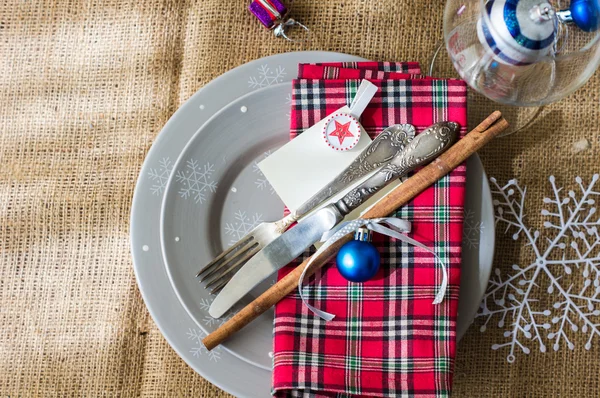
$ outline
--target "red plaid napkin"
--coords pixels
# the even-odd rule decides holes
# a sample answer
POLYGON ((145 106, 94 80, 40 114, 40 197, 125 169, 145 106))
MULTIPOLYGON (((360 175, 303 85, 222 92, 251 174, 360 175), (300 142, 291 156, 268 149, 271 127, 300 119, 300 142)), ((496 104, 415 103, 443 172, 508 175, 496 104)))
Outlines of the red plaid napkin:
POLYGON ((420 78, 419 72, 412 73, 419 70, 415 68, 405 68, 409 71, 408 73, 400 72, 392 72, 370 69, 357 69, 332 66, 304 64, 299 64, 298 69, 298 75, 305 79, 401 79, 420 78))
MULTIPOLYGON (((344 68, 374 71, 391 72, 398 72, 412 74, 421 74, 420 66, 418 62, 384 62, 366 61, 364 62, 336 62, 326 63, 304 64, 299 64, 299 66, 314 65, 327 67, 344 68)), ((297 78, 312 78, 310 77, 299 74, 297 78)), ((327 78, 323 76, 322 78, 327 78)))
MULTIPOLYGON (((316 396, 331 397, 355 396, 384 397, 406 396, 441 397, 450 395, 455 350, 455 337, 460 273, 465 167, 461 166, 421 194, 395 214, 412 222, 413 228, 410 236, 431 247, 446 264, 449 284, 444 301, 439 305, 432 304, 441 280, 441 270, 430 253, 384 236, 376 235, 373 243, 378 247, 382 260, 380 270, 374 279, 363 284, 351 283, 342 278, 333 264, 323 267, 304 289, 311 305, 336 315, 334 320, 327 322, 317 317, 305 307, 297 293, 290 294, 276 306, 274 327, 273 394, 278 397, 316 396)), ((466 132, 466 87, 464 82, 453 80, 410 79, 395 80, 371 80, 380 88, 360 120, 365 129, 373 137, 386 127, 398 123, 411 123, 420 131, 436 122, 445 120, 459 122, 466 132)), ((340 107, 350 103, 361 80, 304 79, 302 75, 293 82, 291 133, 292 138, 340 107)), ((389 64, 360 63, 352 65, 325 65, 380 70, 384 68, 406 72, 407 64, 389 64)), ((280 279, 294 267, 290 266, 280 270, 280 279)))

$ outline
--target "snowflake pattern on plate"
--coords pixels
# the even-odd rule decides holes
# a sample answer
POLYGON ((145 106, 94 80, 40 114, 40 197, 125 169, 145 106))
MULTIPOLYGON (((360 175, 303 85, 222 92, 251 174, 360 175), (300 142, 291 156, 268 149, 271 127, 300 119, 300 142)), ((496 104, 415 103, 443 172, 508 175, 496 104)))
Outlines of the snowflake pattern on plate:
POLYGON ((225 224, 225 233, 231 237, 229 244, 229 246, 234 244, 261 223, 263 223, 262 214, 256 213, 251 217, 248 216, 245 211, 236 211, 234 217, 235 221, 234 222, 225 224))
POLYGON ((202 321, 205 326, 211 328, 215 329, 218 327, 222 326, 232 317, 231 315, 224 317, 218 318, 214 318, 209 315, 204 316, 204 317, 202 321))
MULTIPOLYGON (((292 97, 291 93, 288 93, 286 97, 286 105, 289 105, 291 109, 292 101, 292 97)), ((290 111, 286 112, 286 117, 287 115, 288 120, 291 120, 291 110, 290 111)))
POLYGON ((173 168, 173 163, 171 162, 169 157, 163 157, 159 162, 159 168, 150 168, 148 173, 148 177, 154 182, 150 189, 153 195, 161 195, 166 188, 167 183, 173 168))
POLYGON ((192 341, 194 344, 189 351, 194 357, 198 358, 202 356, 207 356, 210 361, 218 362, 221 358, 221 347, 219 346, 210 351, 205 347, 202 341, 207 335, 204 331, 191 328, 189 328, 187 333, 188 339, 192 341))
POLYGON ((515 241, 523 237, 526 242, 525 247, 531 251, 535 260, 527 265, 514 264, 510 273, 504 276, 500 269, 495 269, 477 316, 486 319, 479 331, 484 332, 492 319, 497 320, 498 327, 505 329, 504 336, 509 341, 492 345, 493 350, 509 347, 507 362, 515 362, 517 349, 529 355, 531 345, 536 342, 540 352, 546 352, 548 342, 556 352, 565 344, 571 351, 576 347, 568 337, 573 333, 583 333, 588 339, 584 349, 590 350, 594 336, 600 336, 600 238, 599 231, 600 222, 595 205, 600 193, 593 188, 600 177, 597 173, 586 187, 580 177, 574 178, 579 188, 564 193, 562 188, 557 187, 555 178, 550 175, 549 180, 552 190, 552 195, 543 199, 545 206, 541 214, 547 219, 543 224, 548 233, 545 239, 540 239, 541 233, 525 223, 524 207, 526 190, 520 187, 515 179, 501 187, 495 179, 491 179, 496 210, 496 224, 505 227, 515 241), (546 293, 550 300, 534 298, 535 293, 546 293), (543 305, 548 301, 553 302, 551 306, 543 305))
POLYGON ((258 68, 258 76, 250 76, 248 83, 250 88, 255 89, 261 88, 269 86, 283 82, 285 74, 287 74, 282 66, 278 66, 273 70, 266 64, 258 68))
POLYGON ((258 189, 263 190, 268 189, 271 195, 275 194, 275 190, 263 173, 257 164, 272 154, 272 150, 268 150, 270 151, 265 152, 261 158, 253 163, 252 167, 253 173, 257 174, 257 177, 255 181, 255 184, 258 189))
POLYGON ((209 309, 212 302, 212 300, 205 299, 201 299, 199 303, 199 307, 204 311, 208 312, 209 309))
POLYGON ((176 181, 183 185, 179 191, 180 196, 185 199, 192 197, 196 203, 203 204, 209 193, 215 193, 217 188, 217 182, 212 180, 212 175, 215 170, 214 165, 207 163, 201 166, 197 160, 194 159, 186 161, 186 170, 178 170, 176 174, 176 181))
POLYGON ((475 249, 479 248, 480 238, 484 228, 483 222, 475 220, 475 212, 470 209, 466 209, 464 214, 463 233, 463 240, 471 249, 475 249))
MULTIPOLYGON (((212 361, 216 362, 221 359, 221 347, 219 346, 211 351, 207 350, 202 341, 207 335, 203 330, 200 330, 189 328, 187 333, 188 339, 193 341, 194 343, 190 350, 194 357, 207 356, 212 361)), ((216 319, 207 314, 202 321, 207 327, 214 329, 219 326, 221 326, 230 319, 232 316, 229 311, 227 316, 216 319)), ((208 312, 213 299, 200 299, 199 306, 201 310, 208 312)))
MULTIPOLYGON (((220 327, 232 317, 230 310, 224 317, 218 318, 214 318, 209 315, 205 315, 203 319, 202 318, 202 323, 206 326, 210 328, 216 329, 216 327, 220 327)), ((205 299, 201 299, 199 303, 200 309, 208 313, 213 300, 205 299)))

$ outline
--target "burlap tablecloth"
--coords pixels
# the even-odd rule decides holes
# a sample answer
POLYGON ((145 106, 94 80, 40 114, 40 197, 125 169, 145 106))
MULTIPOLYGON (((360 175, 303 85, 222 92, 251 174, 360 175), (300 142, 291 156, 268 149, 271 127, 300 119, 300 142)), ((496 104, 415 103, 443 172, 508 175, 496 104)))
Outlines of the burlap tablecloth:
MULTIPOLYGON (((174 1, 24 1, 0 3, 0 309, 0 396, 166 396, 227 397, 188 367, 167 344, 146 310, 135 281, 129 249, 129 216, 133 190, 142 162, 156 135, 177 108, 207 82, 239 64, 271 54, 304 48, 272 37, 246 10, 247 1, 180 0, 174 1)), ((588 179, 600 169, 600 77, 598 72, 586 86, 570 97, 545 109, 537 123, 524 132, 493 143, 481 153, 487 172, 502 181, 515 177, 529 188, 530 223, 539 223, 540 196, 550 190, 545 176, 553 173, 561 183, 571 184, 576 174, 588 179), (592 143, 590 149, 573 156, 572 144, 585 137, 592 143)), ((297 1, 294 16, 311 27, 314 39, 304 49, 340 51, 375 60, 418 60, 425 64, 441 36, 443 1, 326 1, 297 1)), ((519 355, 513 365, 506 363, 506 351, 491 351, 491 344, 502 340, 502 330, 492 328, 483 334, 474 326, 459 345, 454 390, 457 397, 496 397, 599 396, 600 342, 596 341, 589 352, 583 348, 585 337, 575 337, 576 350, 519 355)), ((508 237, 499 236, 495 263, 506 270, 513 262, 532 260, 508 237)))

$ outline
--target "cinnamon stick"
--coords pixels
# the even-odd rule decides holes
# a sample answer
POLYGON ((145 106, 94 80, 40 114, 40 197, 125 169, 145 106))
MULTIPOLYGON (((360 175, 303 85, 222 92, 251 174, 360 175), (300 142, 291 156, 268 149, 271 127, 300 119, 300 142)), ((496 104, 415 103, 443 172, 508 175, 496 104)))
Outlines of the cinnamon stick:
MULTIPOLYGON (((489 142, 508 127, 508 123, 502 116, 500 112, 496 111, 489 116, 469 133, 431 163, 409 178, 389 193, 361 217, 366 218, 385 217, 407 203, 420 193, 461 164, 469 157, 489 142)), ((262 314, 298 287, 299 278, 309 260, 305 260, 292 271, 236 314, 216 330, 203 339, 203 343, 207 349, 211 350, 262 314)), ((307 273, 307 277, 325 264, 335 255, 342 245, 352 239, 351 233, 331 246, 316 259, 307 273)))

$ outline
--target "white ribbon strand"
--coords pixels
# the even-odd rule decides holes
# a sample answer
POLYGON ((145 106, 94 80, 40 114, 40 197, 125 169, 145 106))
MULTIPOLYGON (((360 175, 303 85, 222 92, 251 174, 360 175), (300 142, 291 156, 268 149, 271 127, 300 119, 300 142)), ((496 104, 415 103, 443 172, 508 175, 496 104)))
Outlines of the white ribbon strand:
POLYGON ((443 272, 441 284, 433 302, 435 306, 443 301, 447 287, 447 271, 444 262, 431 248, 405 235, 411 231, 411 223, 405 220, 393 217, 385 217, 387 218, 365 219, 358 219, 342 223, 332 230, 325 233, 320 240, 324 243, 310 259, 300 277, 298 285, 299 294, 304 304, 314 313, 318 316, 327 321, 334 319, 335 315, 318 309, 308 303, 303 292, 303 284, 306 273, 309 271, 315 259, 319 257, 325 250, 346 235, 354 232, 360 228, 365 227, 372 231, 391 237, 420 248, 434 255, 435 259, 440 265, 443 272))

